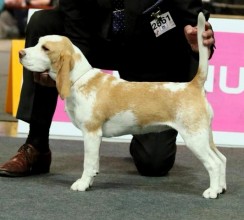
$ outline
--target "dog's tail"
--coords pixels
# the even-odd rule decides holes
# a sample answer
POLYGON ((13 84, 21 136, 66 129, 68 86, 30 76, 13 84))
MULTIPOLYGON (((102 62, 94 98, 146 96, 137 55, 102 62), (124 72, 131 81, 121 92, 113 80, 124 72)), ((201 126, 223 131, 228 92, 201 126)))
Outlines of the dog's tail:
POLYGON ((197 36, 199 52, 199 64, 198 71, 193 81, 198 83, 200 87, 203 87, 205 82, 207 78, 208 70, 208 58, 209 56, 208 49, 207 47, 203 45, 203 39, 202 35, 205 30, 205 24, 206 20, 204 15, 201 11, 198 16, 197 31, 197 36))

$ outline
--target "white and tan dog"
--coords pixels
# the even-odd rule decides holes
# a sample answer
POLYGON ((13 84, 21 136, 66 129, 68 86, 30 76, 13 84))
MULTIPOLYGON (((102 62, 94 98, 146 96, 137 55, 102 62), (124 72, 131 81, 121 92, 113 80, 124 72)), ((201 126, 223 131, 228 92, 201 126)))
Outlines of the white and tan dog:
POLYGON ((99 148, 101 143, 102 137, 110 137, 128 134, 141 134, 151 132, 159 132, 171 127, 177 130, 184 140, 186 145, 202 163, 208 172, 210 179, 210 187, 203 192, 204 198, 217 198, 218 194, 223 193, 226 189, 226 158, 218 150, 214 145, 211 128, 212 110, 205 96, 204 84, 207 77, 208 65, 208 49, 203 46, 202 34, 205 27, 205 20, 204 15, 200 13, 198 19, 198 34, 199 54, 200 58, 198 71, 194 79, 188 83, 156 82, 129 82, 104 73, 99 69, 93 68, 78 48, 72 44, 68 38, 61 36, 53 35, 41 37, 36 46, 24 49, 19 52, 20 60, 24 67, 32 71, 41 72, 48 70, 52 79, 56 80, 57 89, 62 99, 66 99, 66 109, 74 125, 82 131, 84 136, 84 170, 82 176, 71 186, 71 190, 84 191, 92 185, 94 178, 99 171, 99 148))

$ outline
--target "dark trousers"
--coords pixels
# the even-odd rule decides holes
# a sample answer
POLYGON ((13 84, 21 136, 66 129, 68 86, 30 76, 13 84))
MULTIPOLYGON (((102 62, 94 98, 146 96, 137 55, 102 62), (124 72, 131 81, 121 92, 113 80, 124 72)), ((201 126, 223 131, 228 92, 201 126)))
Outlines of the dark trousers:
MULTIPOLYGON (((56 88, 50 88, 34 83, 33 79, 33 75, 31 72, 24 69, 24 77, 19 106, 17 114, 17 118, 27 122, 30 124, 30 131, 26 143, 31 144, 41 152, 46 152, 49 148, 49 130, 55 110, 57 101, 57 92, 56 88)), ((172 129, 159 133, 153 133, 142 135, 134 135, 130 147, 130 151, 136 166, 141 175, 154 176, 158 176, 165 175, 172 167, 175 161, 176 147, 176 140, 177 132, 172 129)), ((26 47, 34 46, 38 41, 39 37, 51 34, 56 34, 65 35, 62 14, 56 10, 43 10, 35 13, 32 16, 27 27, 26 36, 26 47)), ((111 50, 107 53, 111 55, 111 50)), ((80 49, 83 46, 79 45, 80 49)), ((106 56, 106 55, 103 51, 103 55, 106 56)))
MULTIPOLYGON (((23 83, 21 92, 20 101, 17 113, 17 118, 27 122, 30 124, 30 129, 28 137, 26 143, 32 144, 37 149, 42 152, 49 150, 49 130, 55 110, 57 102, 57 98, 58 94, 55 87, 48 87, 42 86, 34 82, 33 76, 32 72, 25 69, 23 71, 23 83)), ((40 37, 45 35, 54 34, 63 34, 63 30, 62 15, 56 10, 43 10, 37 12, 33 14, 27 26, 26 33, 26 42, 25 47, 30 47, 36 45, 40 37)))

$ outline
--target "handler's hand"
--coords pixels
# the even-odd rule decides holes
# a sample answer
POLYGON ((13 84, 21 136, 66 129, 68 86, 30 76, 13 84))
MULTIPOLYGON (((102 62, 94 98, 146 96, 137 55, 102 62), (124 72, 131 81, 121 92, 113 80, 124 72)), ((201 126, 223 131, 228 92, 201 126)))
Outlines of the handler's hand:
MULTIPOLYGON (((198 52, 197 34, 197 26, 193 27, 190 25, 186 25, 184 29, 185 35, 186 38, 191 47, 194 52, 198 52)), ((209 56, 211 53, 211 47, 214 45, 215 41, 214 37, 214 33, 212 29, 211 24, 208 22, 206 22, 205 26, 205 30, 203 33, 203 44, 209 48, 209 56)))
POLYGON ((26 4, 25 0, 5 0, 4 3, 7 8, 16 7, 22 7, 26 5, 26 4))
POLYGON ((56 87, 56 82, 52 79, 50 77, 47 72, 41 72, 43 73, 35 72, 33 73, 34 77, 34 82, 35 82, 43 86, 52 87, 56 87))
POLYGON ((51 2, 51 0, 30 0, 29 3, 30 1, 30 5, 35 6, 49 5, 51 2))

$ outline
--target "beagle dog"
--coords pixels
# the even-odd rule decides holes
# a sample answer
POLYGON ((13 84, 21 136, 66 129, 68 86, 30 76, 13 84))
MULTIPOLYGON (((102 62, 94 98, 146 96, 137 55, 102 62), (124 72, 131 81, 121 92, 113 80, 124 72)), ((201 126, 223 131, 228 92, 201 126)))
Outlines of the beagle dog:
POLYGON ((130 82, 117 78, 91 66, 81 51, 66 37, 57 35, 49 35, 40 38, 37 45, 19 51, 20 63, 27 69, 34 72, 43 72, 48 70, 50 77, 56 81, 56 87, 61 98, 65 100, 66 110, 73 124, 83 132, 84 142, 84 168, 81 178, 76 181, 72 184, 71 189, 77 191, 85 191, 93 184, 94 178, 99 171, 99 148, 103 137, 110 137, 128 134, 142 134, 152 132, 160 132, 171 127, 177 130, 184 140, 187 147, 202 163, 208 172, 210 180, 210 186, 201 194, 206 198, 217 198, 219 194, 225 192, 226 188, 226 158, 216 147, 213 141, 211 122, 213 113, 210 105, 207 100, 205 95, 204 84, 207 77, 208 67, 208 49, 203 44, 202 34, 205 28, 205 16, 200 12, 198 20, 199 67, 196 75, 192 81, 185 83, 161 82, 130 82))

